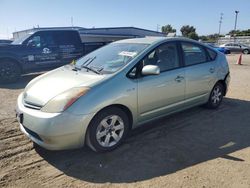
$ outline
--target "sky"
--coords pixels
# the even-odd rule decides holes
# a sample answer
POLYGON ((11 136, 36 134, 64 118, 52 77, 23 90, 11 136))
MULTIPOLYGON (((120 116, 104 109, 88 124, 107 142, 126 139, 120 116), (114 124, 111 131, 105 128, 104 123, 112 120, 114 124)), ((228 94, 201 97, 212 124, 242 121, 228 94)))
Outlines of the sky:
POLYGON ((170 24, 177 30, 177 34, 180 34, 180 28, 184 25, 191 25, 195 27, 198 34, 203 35, 218 33, 220 14, 223 13, 223 17, 221 29, 221 33, 225 34, 234 28, 235 14, 235 10, 240 11, 238 17, 237 30, 250 29, 250 0, 174 0, 90 0, 0 0, 0 38, 12 38, 12 32, 37 27, 58 27, 71 26, 71 18, 73 18, 73 25, 87 28, 91 27, 111 27, 132 26, 157 31, 162 25, 170 24))

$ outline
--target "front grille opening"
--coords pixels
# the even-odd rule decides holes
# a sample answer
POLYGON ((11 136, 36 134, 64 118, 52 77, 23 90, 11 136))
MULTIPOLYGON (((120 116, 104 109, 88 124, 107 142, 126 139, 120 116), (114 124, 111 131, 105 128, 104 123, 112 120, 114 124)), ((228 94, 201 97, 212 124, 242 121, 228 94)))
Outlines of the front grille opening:
POLYGON ((35 138, 41 141, 43 141, 39 135, 33 131, 32 131, 26 127, 24 126, 23 126, 26 132, 28 133, 35 138))
POLYGON ((39 110, 43 107, 40 105, 39 105, 25 101, 23 103, 25 107, 37 110, 39 110))

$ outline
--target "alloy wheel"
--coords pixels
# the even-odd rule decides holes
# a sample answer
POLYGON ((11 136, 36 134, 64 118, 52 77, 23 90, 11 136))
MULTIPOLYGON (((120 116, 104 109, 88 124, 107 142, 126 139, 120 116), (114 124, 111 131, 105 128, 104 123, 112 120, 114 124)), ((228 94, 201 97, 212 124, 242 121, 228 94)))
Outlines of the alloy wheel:
POLYGON ((216 86, 213 91, 212 93, 211 100, 214 105, 216 105, 221 102, 223 95, 222 89, 218 86, 216 86))
POLYGON ((122 119, 122 118, 117 115, 112 115, 104 118, 99 124, 97 128, 96 134, 96 138, 99 144, 104 147, 111 147, 115 145, 120 141, 123 136, 124 130, 124 123, 122 119))

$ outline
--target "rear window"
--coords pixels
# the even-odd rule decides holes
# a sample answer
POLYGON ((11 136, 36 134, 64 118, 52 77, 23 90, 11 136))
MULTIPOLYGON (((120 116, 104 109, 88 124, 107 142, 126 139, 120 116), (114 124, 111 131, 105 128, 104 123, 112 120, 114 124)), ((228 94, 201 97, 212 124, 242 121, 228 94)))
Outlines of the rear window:
POLYGON ((207 57, 206 52, 202 46, 191 43, 188 43, 185 42, 181 43, 181 45, 183 50, 184 56, 185 66, 193 65, 205 62, 207 61, 207 57))
POLYGON ((208 54, 210 58, 210 60, 213 60, 211 61, 215 60, 215 59, 217 55, 217 53, 213 50, 207 48, 208 54))

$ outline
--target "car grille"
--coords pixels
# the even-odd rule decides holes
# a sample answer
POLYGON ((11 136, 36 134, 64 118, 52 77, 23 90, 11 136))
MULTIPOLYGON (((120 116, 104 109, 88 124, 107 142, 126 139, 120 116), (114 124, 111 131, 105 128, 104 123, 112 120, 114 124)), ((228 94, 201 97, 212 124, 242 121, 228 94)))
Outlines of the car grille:
POLYGON ((31 109, 40 110, 42 107, 43 106, 35 104, 25 101, 23 101, 24 106, 31 109))

